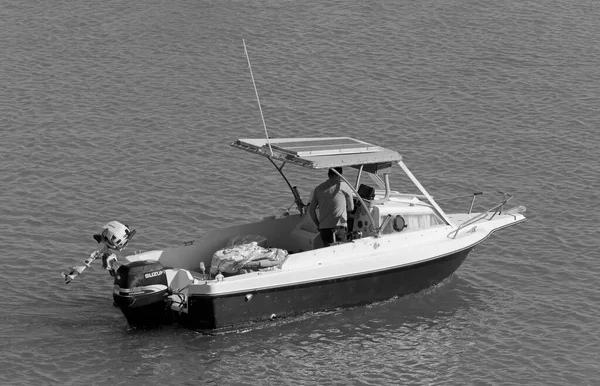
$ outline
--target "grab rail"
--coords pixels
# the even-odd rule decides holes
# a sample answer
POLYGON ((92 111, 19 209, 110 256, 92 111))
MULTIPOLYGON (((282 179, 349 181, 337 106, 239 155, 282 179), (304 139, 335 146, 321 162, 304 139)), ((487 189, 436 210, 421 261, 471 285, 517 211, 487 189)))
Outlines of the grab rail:
MULTIPOLYGON (((502 207, 509 201, 514 197, 507 193, 501 192, 497 192, 504 196, 504 200, 500 203, 487 210, 472 218, 466 221, 448 234, 448 237, 455 239, 459 231, 472 224, 486 218, 492 211, 493 213, 488 221, 492 220, 498 213, 502 212, 502 207)), ((468 214, 472 214, 471 213, 475 200, 476 196, 482 194, 482 192, 478 192, 473 194, 473 199, 472 199, 468 214)))

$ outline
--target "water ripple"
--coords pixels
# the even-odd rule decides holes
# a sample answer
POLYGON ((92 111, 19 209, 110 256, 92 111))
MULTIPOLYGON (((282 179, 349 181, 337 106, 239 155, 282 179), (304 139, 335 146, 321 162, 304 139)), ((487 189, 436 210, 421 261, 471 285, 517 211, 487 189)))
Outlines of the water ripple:
MULTIPOLYGON (((0 384, 258 384, 599 384, 594 353, 599 343, 596 328, 600 319, 596 225, 600 216, 594 209, 599 199, 597 109, 600 99, 598 7, 591 1, 515 1, 333 2, 247 1, 101 2, 12 0, 0 11, 0 41, 5 55, 0 64, 0 102, 3 107, 0 149, 2 280, 5 284, 0 321, 0 384), (413 172, 436 198, 486 191, 478 204, 482 209, 496 198, 490 192, 507 191, 528 208, 528 222, 494 235, 472 253, 457 273, 435 288, 403 298, 354 309, 315 314, 215 337, 202 335, 177 327, 146 331, 130 330, 111 301, 111 281, 101 269, 87 270, 81 281, 64 286, 59 271, 82 260, 97 247, 91 236, 106 222, 117 218, 138 230, 133 249, 161 248, 198 238, 204 230, 277 212, 291 205, 290 194, 272 166, 227 146, 234 138, 263 136, 263 127, 240 39, 246 39, 268 131, 271 137, 349 135, 398 149, 413 172)), ((324 175, 290 170, 304 197, 324 175)), ((447 203, 454 210, 466 210, 469 201, 447 203)))

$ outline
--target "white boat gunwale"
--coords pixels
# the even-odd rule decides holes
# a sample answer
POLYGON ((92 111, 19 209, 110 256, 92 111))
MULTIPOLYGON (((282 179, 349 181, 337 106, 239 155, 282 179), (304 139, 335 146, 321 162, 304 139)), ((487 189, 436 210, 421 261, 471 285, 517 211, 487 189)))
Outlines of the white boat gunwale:
MULTIPOLYGON (((411 249, 418 249, 429 243, 432 239, 408 247, 405 251, 390 248, 386 251, 375 247, 369 254, 364 253, 353 257, 338 259, 326 253, 318 253, 321 250, 306 251, 297 257, 304 260, 315 260, 310 264, 297 265, 290 269, 284 263, 281 268, 273 271, 253 272, 241 275, 230 276, 224 281, 208 280, 201 280, 190 285, 190 296, 213 296, 229 295, 252 292, 260 292, 288 286, 308 285, 326 280, 341 280, 355 278, 361 276, 378 274, 387 271, 406 268, 446 257, 461 251, 469 250, 480 244, 497 231, 526 220, 523 218, 516 221, 503 221, 506 223, 489 229, 484 229, 478 235, 471 230, 478 227, 474 223, 459 243, 457 239, 450 239, 444 236, 451 230, 448 226, 427 230, 423 233, 440 233, 439 240, 445 240, 449 243, 443 252, 434 253, 426 249, 417 254, 411 253, 411 249), (398 253, 410 254, 411 258, 398 263, 398 253), (374 268, 365 269, 364 262, 379 262, 374 268), (314 256, 316 251, 318 254, 315 259, 307 259, 308 255, 314 256), (269 281, 270 277, 280 279, 273 282, 269 281), (422 255, 429 255, 429 258, 423 258, 422 255), (316 277, 314 272, 321 272, 316 277)), ((358 243, 366 243, 364 250, 376 243, 381 243, 383 239, 373 236, 339 245, 338 249, 358 243)), ((393 238, 403 237, 402 233, 397 233, 385 238, 387 243, 394 244, 393 238)))

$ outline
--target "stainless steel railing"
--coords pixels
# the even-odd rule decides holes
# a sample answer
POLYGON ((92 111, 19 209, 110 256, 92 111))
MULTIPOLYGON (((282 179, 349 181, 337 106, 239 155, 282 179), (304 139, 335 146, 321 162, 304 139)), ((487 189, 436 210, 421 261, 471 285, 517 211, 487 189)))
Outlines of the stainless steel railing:
MULTIPOLYGON (((458 232, 466 227, 486 218, 491 214, 491 217, 489 217, 488 221, 492 220, 497 214, 502 212, 504 205, 514 197, 507 193, 501 192, 497 192, 504 196, 504 199, 498 204, 494 206, 474 217, 466 221, 459 226, 454 230, 449 233, 448 236, 453 239, 457 236, 458 232)), ((484 194, 481 192, 475 192, 473 196, 468 213, 471 214, 476 198, 476 196, 484 194)))

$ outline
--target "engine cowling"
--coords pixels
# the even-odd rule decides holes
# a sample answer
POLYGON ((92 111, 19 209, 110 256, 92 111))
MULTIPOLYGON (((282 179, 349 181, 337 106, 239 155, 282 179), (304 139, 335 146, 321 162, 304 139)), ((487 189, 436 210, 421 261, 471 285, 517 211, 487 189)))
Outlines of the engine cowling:
POLYGON ((168 290, 168 284, 165 269, 159 261, 143 260, 121 265, 118 269, 115 275, 113 297, 115 303, 122 311, 130 325, 136 327, 141 327, 150 326, 163 323, 167 315, 165 308, 165 300, 168 290))

